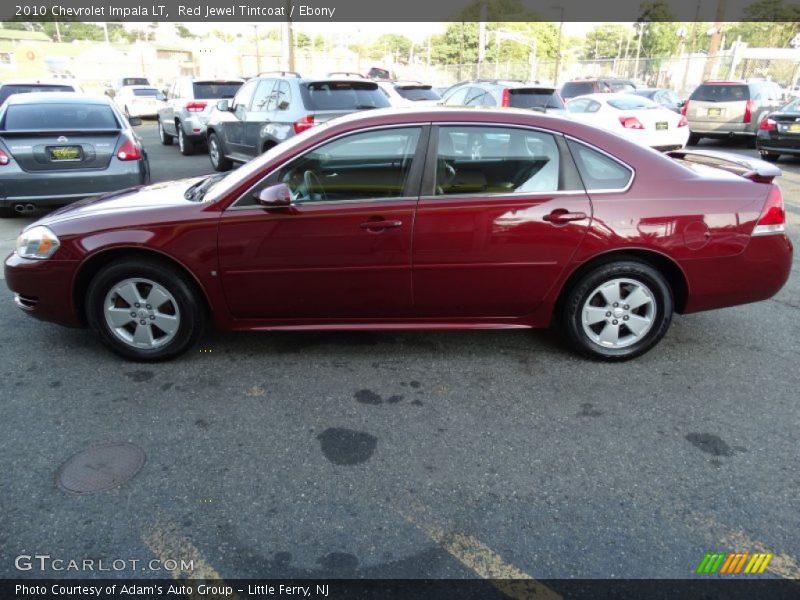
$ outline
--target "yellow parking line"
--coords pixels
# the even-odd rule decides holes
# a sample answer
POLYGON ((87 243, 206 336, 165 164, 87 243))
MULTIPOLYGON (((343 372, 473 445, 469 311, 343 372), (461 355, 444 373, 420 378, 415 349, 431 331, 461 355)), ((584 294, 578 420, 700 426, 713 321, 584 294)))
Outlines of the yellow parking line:
POLYGON ((504 561, 502 557, 475 537, 461 532, 448 532, 434 525, 420 522, 411 516, 401 513, 404 518, 421 530, 433 541, 468 568, 484 579, 490 580, 495 587, 510 598, 517 600, 541 599, 546 600, 562 600, 560 595, 516 567, 504 561))
MULTIPOLYGON (((222 577, 204 558, 198 549, 178 532, 176 528, 169 526, 155 526, 143 534, 142 538, 144 542, 161 562, 162 566, 168 560, 177 561, 178 569, 170 572, 171 577, 178 580, 196 579, 201 580, 214 580, 222 585, 222 577), (191 562, 193 567, 191 571, 183 569, 183 564, 191 562)), ((212 594, 199 595, 195 592, 186 596, 193 600, 216 600, 222 597, 212 594)), ((234 594, 225 598, 229 600, 238 600, 238 595, 234 594)))

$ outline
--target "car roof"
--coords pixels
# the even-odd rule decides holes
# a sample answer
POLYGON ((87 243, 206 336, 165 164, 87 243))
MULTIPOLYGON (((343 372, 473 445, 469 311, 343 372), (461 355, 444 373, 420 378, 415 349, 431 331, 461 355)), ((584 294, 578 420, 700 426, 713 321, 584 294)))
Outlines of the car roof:
POLYGON ((86 104, 110 105, 110 100, 104 96, 99 96, 70 92, 33 92, 31 93, 12 94, 6 101, 6 105, 19 104, 86 104))
POLYGON ((0 82, 0 86, 9 85, 28 85, 32 86, 34 85, 51 86, 55 85, 68 86, 77 86, 76 82, 72 79, 11 79, 0 82))

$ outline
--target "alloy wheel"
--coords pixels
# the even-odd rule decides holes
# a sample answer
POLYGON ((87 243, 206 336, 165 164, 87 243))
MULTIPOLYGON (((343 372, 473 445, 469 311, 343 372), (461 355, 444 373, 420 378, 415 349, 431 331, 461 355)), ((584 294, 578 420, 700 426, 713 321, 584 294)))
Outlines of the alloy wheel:
POLYGON ((177 333, 180 325, 180 313, 177 302, 173 296, 166 288, 151 280, 140 278, 128 278, 111 287, 105 297, 103 313, 110 331, 122 342, 137 349, 151 349, 163 346, 171 341, 177 333))
POLYGON ((592 342, 603 347, 615 349, 628 347, 643 339, 652 328, 656 318, 656 301, 653 292, 642 282, 627 278, 616 278, 607 281, 596 287, 587 297, 581 310, 581 322, 585 333, 592 342))

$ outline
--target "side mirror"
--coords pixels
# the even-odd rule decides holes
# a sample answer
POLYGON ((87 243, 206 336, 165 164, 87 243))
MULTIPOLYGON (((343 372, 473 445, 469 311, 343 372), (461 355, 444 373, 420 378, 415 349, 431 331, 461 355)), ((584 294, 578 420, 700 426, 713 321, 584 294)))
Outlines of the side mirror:
POLYGON ((217 101, 216 106, 217 110, 221 111, 226 112, 230 111, 230 103, 228 99, 222 99, 217 101))
POLYGON ((138 126, 142 125, 143 121, 140 117, 131 117, 127 120, 131 126, 138 126))
POLYGON ((261 190, 256 196, 260 205, 265 207, 272 208, 287 207, 291 205, 291 192, 288 186, 283 183, 279 183, 267 187, 261 190))

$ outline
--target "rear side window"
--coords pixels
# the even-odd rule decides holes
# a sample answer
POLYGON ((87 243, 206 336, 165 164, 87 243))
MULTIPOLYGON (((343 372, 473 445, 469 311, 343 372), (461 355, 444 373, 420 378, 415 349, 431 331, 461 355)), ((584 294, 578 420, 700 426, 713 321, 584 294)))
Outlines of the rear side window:
POLYGON ((158 90, 154 88, 139 88, 133 90, 134 96, 145 97, 154 97, 158 95, 158 90))
POLYGON ((592 82, 585 81, 583 82, 566 82, 562 88, 561 93, 561 97, 572 97, 592 93, 594 88, 592 82))
POLYGON ((59 104, 45 103, 39 104, 13 105, 9 106, 4 119, 4 129, 8 131, 19 130, 72 130, 95 129, 116 129, 120 127, 111 108, 105 105, 97 104, 59 104))
POLYGON ((242 82, 192 82, 193 94, 194 99, 232 99, 241 86, 242 82))
POLYGON ((545 108, 564 109, 564 104, 561 98, 552 89, 548 90, 519 88, 519 89, 509 89, 509 103, 511 107, 527 109, 536 108, 545 108))
POLYGON ((413 101, 436 101, 440 99, 439 94, 434 91, 431 86, 394 86, 399 95, 408 100, 413 101))
POLYGON ((361 82, 357 81, 347 82, 333 81, 329 82, 314 82, 299 86, 305 107, 310 111, 327 110, 344 110, 348 111, 375 108, 389 107, 390 103, 374 82, 361 82))
POLYGON ((434 195, 488 194, 497 193, 547 193, 575 187, 564 184, 563 169, 559 149, 554 137, 549 133, 517 128, 473 126, 445 126, 439 128, 434 195))
POLYGON ((0 104, 4 103, 10 95, 21 93, 44 92, 74 92, 74 87, 67 85, 45 85, 35 84, 27 85, 10 84, 0 87, 0 104))
POLYGON ((739 84, 703 84, 696 89, 690 97, 690 100, 713 102, 726 102, 745 101, 750 99, 750 93, 747 85, 739 84))
POLYGON ((580 143, 568 139, 568 144, 584 184, 587 191, 620 190, 627 187, 633 176, 632 170, 609 156, 580 143))

